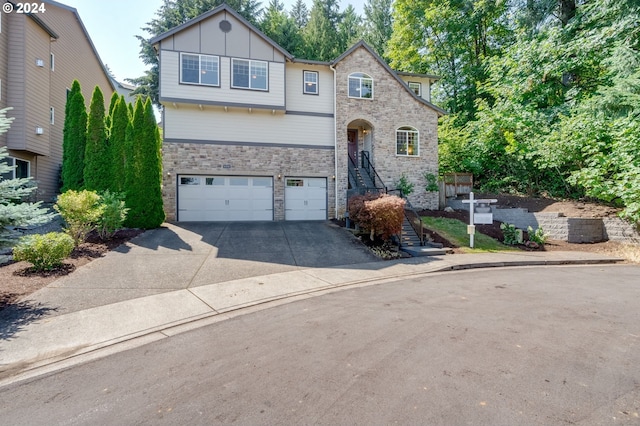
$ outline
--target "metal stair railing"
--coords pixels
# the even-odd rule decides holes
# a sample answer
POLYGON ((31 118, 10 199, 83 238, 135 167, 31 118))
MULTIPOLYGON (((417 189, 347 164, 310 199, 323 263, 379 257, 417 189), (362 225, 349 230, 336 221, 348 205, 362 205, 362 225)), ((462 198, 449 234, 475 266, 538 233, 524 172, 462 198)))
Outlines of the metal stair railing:
POLYGON ((388 189, 376 171, 370 160, 370 156, 368 151, 361 151, 361 168, 365 170, 373 183, 374 188, 381 192, 387 193, 388 189))
POLYGON ((412 228, 418 237, 420 241, 420 246, 426 246, 425 228, 420 216, 410 202, 404 195, 401 190, 397 189, 395 190, 389 190, 388 193, 397 193, 397 195, 404 199, 406 203, 405 205, 404 214, 412 228))

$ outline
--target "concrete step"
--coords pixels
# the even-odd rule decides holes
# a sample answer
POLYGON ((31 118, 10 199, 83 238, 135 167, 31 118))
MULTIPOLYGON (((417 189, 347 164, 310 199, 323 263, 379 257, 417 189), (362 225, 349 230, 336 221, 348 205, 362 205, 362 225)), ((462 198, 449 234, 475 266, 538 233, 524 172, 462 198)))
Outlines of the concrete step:
POLYGON ((420 247, 408 247, 402 246, 400 250, 409 254, 414 257, 432 256, 445 255, 453 250, 446 248, 420 247))

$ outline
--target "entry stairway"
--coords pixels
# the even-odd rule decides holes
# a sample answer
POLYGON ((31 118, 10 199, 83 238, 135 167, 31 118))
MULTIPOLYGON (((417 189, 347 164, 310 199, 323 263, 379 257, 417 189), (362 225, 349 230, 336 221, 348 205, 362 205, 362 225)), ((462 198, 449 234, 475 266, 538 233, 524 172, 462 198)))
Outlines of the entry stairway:
MULTIPOLYGON (((411 225, 410 218, 419 222, 420 218, 407 200, 408 209, 406 207, 401 234, 399 237, 399 246, 401 250, 415 257, 420 256, 444 255, 448 252, 441 244, 426 241, 426 237, 414 229, 416 228, 422 230, 421 224, 416 224, 415 228, 411 225)), ((358 162, 350 157, 349 162, 349 184, 348 197, 359 194, 374 193, 388 193, 387 187, 383 183, 369 160, 368 152, 362 150, 361 154, 362 164, 358 162)))

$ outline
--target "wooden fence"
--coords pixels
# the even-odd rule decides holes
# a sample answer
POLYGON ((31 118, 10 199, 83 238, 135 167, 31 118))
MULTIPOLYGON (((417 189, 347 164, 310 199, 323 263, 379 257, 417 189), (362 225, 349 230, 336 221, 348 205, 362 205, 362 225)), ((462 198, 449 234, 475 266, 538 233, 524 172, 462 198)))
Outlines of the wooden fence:
POLYGON ((448 173, 443 176, 444 181, 445 197, 456 197, 459 195, 463 195, 468 194, 472 191, 473 187, 473 174, 469 173, 448 173))

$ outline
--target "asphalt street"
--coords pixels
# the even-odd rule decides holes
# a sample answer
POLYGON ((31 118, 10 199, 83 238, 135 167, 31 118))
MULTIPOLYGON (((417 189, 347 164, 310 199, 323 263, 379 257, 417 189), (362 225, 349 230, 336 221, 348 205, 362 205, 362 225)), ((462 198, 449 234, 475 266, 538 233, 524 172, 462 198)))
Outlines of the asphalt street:
POLYGON ((639 424, 640 404, 640 267, 635 265, 511 268, 440 273, 369 286, 351 288, 238 316, 115 355, 0 389, 0 419, 7 425, 98 424, 325 424, 550 425, 639 424))

